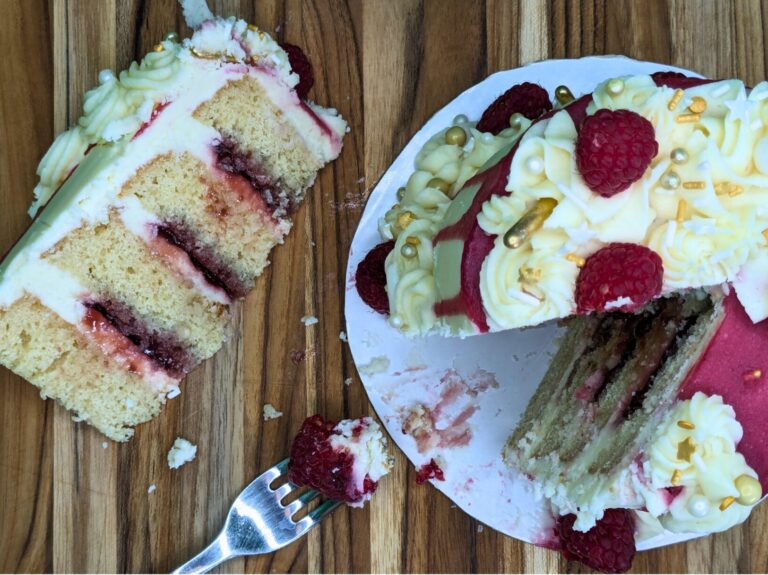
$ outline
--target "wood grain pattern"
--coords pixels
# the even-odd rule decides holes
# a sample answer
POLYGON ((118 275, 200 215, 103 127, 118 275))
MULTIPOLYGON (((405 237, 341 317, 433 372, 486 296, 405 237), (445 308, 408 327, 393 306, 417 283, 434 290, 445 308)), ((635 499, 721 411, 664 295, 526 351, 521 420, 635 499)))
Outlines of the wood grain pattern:
MULTIPOLYGON (((181 397, 169 403, 162 417, 142 427, 129 445, 106 444, 96 432, 73 422, 64 410, 40 399, 34 388, 2 369, 0 377, 0 572, 164 572, 194 553, 217 532, 231 499, 257 472, 285 456, 291 438, 305 416, 317 412, 334 418, 371 412, 346 346, 341 340, 346 254, 368 193, 405 143, 430 115, 462 91, 490 73, 536 60, 606 53, 680 65, 714 77, 737 76, 752 84, 767 77, 768 1, 764 0, 421 0, 209 0, 216 13, 243 16, 283 40, 303 45, 316 66, 315 100, 337 107, 352 126, 341 158, 324 172, 296 218, 294 229, 251 295, 236 308, 231 337, 225 350, 188 377, 181 397), (173 472, 167 469, 164 456, 176 436, 186 436, 201 447, 196 462, 173 472), (286 414, 276 421, 262 421, 263 403, 270 403, 286 414), (319 316, 321 323, 305 329, 298 319, 307 314, 319 316), (293 351, 305 353, 303 361, 291 361, 293 351)), ((83 94, 103 67, 124 68, 170 30, 188 33, 175 0, 29 0, 0 2, 0 86, 0 252, 24 230, 36 164, 56 133, 79 116, 83 94)), ((271 556, 240 559, 221 567, 222 572, 567 572, 584 570, 551 552, 526 545, 482 527, 430 487, 416 487, 412 468, 399 453, 395 472, 383 482, 374 504, 361 511, 341 510, 307 538, 271 556)), ((713 537, 638 555, 635 572, 760 572, 768 569, 768 507, 762 505, 745 525, 713 537)))

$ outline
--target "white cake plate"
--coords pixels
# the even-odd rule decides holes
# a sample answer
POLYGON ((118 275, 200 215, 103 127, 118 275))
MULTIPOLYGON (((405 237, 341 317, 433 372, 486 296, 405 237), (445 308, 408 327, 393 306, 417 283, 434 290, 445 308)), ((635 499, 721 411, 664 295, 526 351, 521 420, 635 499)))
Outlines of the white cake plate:
MULTIPOLYGON (((518 69, 496 73, 469 89, 435 114, 405 147, 372 192, 352 243, 347 269, 346 306, 347 332, 353 357, 368 396, 395 443, 417 468, 434 458, 444 470, 445 480, 431 482, 470 516, 505 534, 530 543, 545 544, 552 534, 553 520, 544 501, 536 501, 529 480, 504 465, 500 457, 505 442, 523 413, 550 361, 558 329, 554 324, 463 339, 430 338, 408 339, 387 324, 386 319, 366 306, 356 292, 354 277, 358 264, 372 248, 381 242, 377 222, 396 201, 396 190, 404 185, 414 169, 414 157, 432 135, 450 125, 457 114, 464 114, 475 121, 496 97, 513 85, 526 81, 541 84, 553 98, 556 86, 566 84, 576 96, 592 91, 597 83, 613 77, 669 70, 698 75, 679 68, 614 56, 538 62, 518 69), (402 430, 406 417, 419 405, 426 407, 435 423, 433 433, 418 440, 402 430)), ((650 549, 690 539, 695 535, 664 533, 639 542, 638 549, 650 549)))

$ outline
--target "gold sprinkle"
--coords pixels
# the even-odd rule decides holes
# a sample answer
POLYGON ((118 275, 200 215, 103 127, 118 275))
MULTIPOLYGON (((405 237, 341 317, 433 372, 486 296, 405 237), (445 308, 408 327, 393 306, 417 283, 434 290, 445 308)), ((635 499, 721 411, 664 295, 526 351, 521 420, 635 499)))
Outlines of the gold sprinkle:
POLYGON ((763 374, 761 369, 750 370, 745 372, 742 377, 745 383, 757 382, 761 379, 763 374))
POLYGON ((572 253, 570 253, 565 256, 566 260, 576 264, 576 266, 580 268, 584 267, 586 260, 583 258, 572 253))
POLYGON ((729 197, 735 197, 739 195, 743 192, 743 190, 742 186, 738 185, 733 185, 729 191, 728 192, 729 197))
POLYGON ((688 108, 692 113, 700 114, 704 112, 707 108, 707 103, 705 99, 699 96, 695 96, 692 98, 692 102, 688 108))
POLYGON ((248 24, 248 30, 252 31, 253 32, 259 32, 259 28, 256 26, 252 24, 248 24))
POLYGON ((681 477, 681 473, 679 469, 675 469, 672 475, 670 480, 672 485, 675 486, 679 485, 681 477))
POLYGON ((691 462, 691 458, 696 449, 696 446, 692 438, 693 437, 688 436, 685 440, 679 442, 677 448, 677 459, 682 461, 691 462))
POLYGON ((762 234, 766 240, 767 245, 768 243, 768 229, 764 229, 766 230, 763 230, 762 234))
POLYGON ((533 233, 542 227, 545 221, 551 214, 558 202, 552 198, 542 198, 537 201, 533 207, 524 214, 521 217, 505 234, 503 239, 505 246, 511 249, 515 249, 522 245, 533 233))
POLYGON ((403 230, 407 228, 414 219, 414 215, 411 211, 406 211, 399 214, 396 221, 398 227, 403 230))
POLYGON ((695 429, 695 424, 689 421, 684 420, 680 420, 676 423, 679 427, 687 430, 691 430, 695 429))
POLYGON ((676 215, 676 221, 679 223, 684 221, 686 217, 687 208, 688 206, 686 200, 681 199, 678 204, 676 215))
POLYGON ((668 109, 673 112, 683 97, 684 95, 684 90, 678 88, 674 93, 671 99, 668 104, 668 109))
POLYGON ((406 244, 411 245, 417 247, 421 244, 421 242, 419 238, 415 236, 408 236, 405 241, 406 241, 406 244))
POLYGON ((702 181, 689 181, 683 183, 683 188, 686 189, 703 189, 706 187, 706 183, 702 181))
POLYGON ((699 122, 701 118, 700 114, 689 113, 691 114, 683 114, 676 117, 676 121, 679 123, 692 123, 699 122))
POLYGON ((702 125, 698 125, 695 129, 696 131, 700 131, 705 137, 709 137, 710 136, 710 132, 708 128, 706 126, 702 125))
POLYGON ((158 43, 153 47, 153 51, 156 52, 163 52, 165 49, 164 45, 162 43, 158 43))
POLYGON ((542 274, 542 270, 538 268, 521 267, 519 271, 519 283, 524 284, 534 284, 541 280, 542 274))
POLYGON ((719 508, 722 511, 724 511, 732 505, 736 500, 736 498, 732 496, 726 496, 721 502, 719 508))
POLYGON ((722 182, 715 185, 715 192, 719 195, 726 194, 731 197, 735 197, 743 193, 743 188, 741 185, 735 184, 728 182, 722 182))

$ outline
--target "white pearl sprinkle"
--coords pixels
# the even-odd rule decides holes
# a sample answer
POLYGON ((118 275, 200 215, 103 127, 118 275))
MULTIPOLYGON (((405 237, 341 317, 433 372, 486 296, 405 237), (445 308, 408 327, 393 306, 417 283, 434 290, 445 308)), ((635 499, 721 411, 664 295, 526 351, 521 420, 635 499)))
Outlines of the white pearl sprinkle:
POLYGON ((401 249, 402 256, 409 259, 415 257, 417 254, 415 247, 409 244, 404 244, 401 249))
POLYGON ((480 137, 481 141, 484 143, 488 144, 492 143, 494 139, 494 135, 490 133, 483 133, 480 137))
POLYGON ((623 92, 625 85, 623 80, 617 78, 609 81, 607 88, 609 93, 615 96, 620 94, 623 92))
POLYGON ((100 84, 104 84, 115 79, 116 77, 113 71, 109 69, 105 69, 100 72, 99 71, 98 80, 100 84))
POLYGON ((690 498, 687 507, 689 512, 695 517, 701 518, 707 515, 710 509, 710 505, 708 499, 701 495, 695 495, 690 498))
POLYGON ((464 124, 468 122, 469 121, 467 116, 463 114, 458 114, 460 115, 455 116, 453 120, 453 124, 464 124))
POLYGON ((526 160, 526 168, 529 173, 536 175, 542 174, 545 168, 543 159, 537 156, 532 156, 526 160))
POLYGON ((671 151, 670 155, 671 161, 677 164, 682 164, 688 161, 689 156, 687 151, 683 148, 676 148, 671 151))
POLYGON ((390 325, 396 328, 400 328, 403 324, 403 320, 401 316, 397 315, 392 315, 389 319, 389 321, 390 325))

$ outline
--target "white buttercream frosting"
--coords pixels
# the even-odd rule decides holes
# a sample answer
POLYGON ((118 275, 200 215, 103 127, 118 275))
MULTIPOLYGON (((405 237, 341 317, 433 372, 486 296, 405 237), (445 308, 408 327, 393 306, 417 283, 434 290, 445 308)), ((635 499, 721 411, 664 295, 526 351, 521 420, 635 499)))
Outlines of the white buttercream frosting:
POLYGON ((747 95, 743 83, 733 79, 688 89, 675 111, 668 108, 675 90, 657 86, 648 75, 623 78, 624 88, 618 95, 607 90, 607 81, 597 87, 587 113, 603 109, 630 109, 652 122, 660 150, 643 177, 626 190, 608 199, 590 191, 579 174, 574 153, 578 133, 565 110, 533 126, 523 137, 510 169, 507 197, 488 200, 477 220, 487 233, 502 235, 529 209, 536 198, 549 197, 558 200, 558 205, 529 245, 511 251, 499 239, 484 264, 480 279, 484 306, 492 329, 520 327, 570 315, 574 309, 574 266, 560 260, 570 255, 585 258, 612 241, 645 245, 659 254, 664 264, 663 293, 742 280, 741 298, 755 322, 768 317, 768 306, 752 294, 768 288, 768 283, 744 280, 760 276, 747 270, 751 262, 759 262, 766 249, 768 182, 766 177, 768 145, 768 82, 759 85, 747 95), (520 297, 520 286, 515 286, 518 270, 542 248, 539 260, 547 262, 549 269, 540 271, 548 280, 540 289, 558 294, 559 299, 520 297), (696 96, 708 102, 699 122, 677 122, 676 117, 685 112, 696 96), (670 171, 678 176, 681 184, 672 190, 663 186, 670 171), (536 243, 536 236, 546 234, 546 240, 536 243))
MULTIPOLYGON (((367 476, 372 482, 377 482, 392 469, 393 462, 387 451, 387 441, 378 423, 370 417, 351 420, 343 420, 336 425, 329 440, 334 449, 345 451, 353 456, 352 473, 352 479, 355 489, 360 493, 364 493, 364 482, 367 476)), ((357 503, 352 506, 362 506, 365 500, 369 500, 372 494, 368 493, 357 503)))

